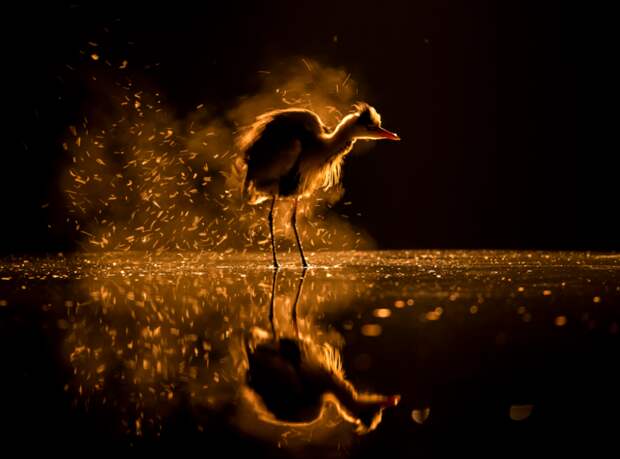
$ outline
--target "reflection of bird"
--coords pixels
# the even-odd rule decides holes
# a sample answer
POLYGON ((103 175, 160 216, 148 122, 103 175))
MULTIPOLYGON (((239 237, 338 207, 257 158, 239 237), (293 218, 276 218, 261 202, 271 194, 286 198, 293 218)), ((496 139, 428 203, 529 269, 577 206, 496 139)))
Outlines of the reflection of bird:
MULTIPOLYGON (((265 337, 255 345, 246 342, 246 350, 248 361, 247 384, 260 398, 261 403, 268 412, 267 420, 271 414, 277 422, 294 423, 310 423, 321 418, 327 400, 333 401, 340 413, 345 419, 357 425, 359 433, 363 433, 374 429, 380 423, 383 409, 399 404, 400 396, 388 396, 358 393, 354 386, 344 378, 338 351, 331 347, 318 345, 307 339, 293 338, 279 338, 276 333, 273 321, 273 308, 277 271, 274 271, 270 317, 273 335, 271 339, 265 337)), ((293 308, 293 323, 295 331, 298 335, 296 310, 306 270, 304 269, 301 276, 293 308)))
POLYGON ((355 112, 349 114, 332 130, 328 129, 317 115, 309 110, 297 109, 276 110, 261 115, 240 141, 241 158, 247 168, 243 188, 251 203, 257 203, 268 199, 272 200, 269 215, 269 222, 274 266, 278 268, 273 229, 273 212, 277 197, 287 197, 294 198, 294 205, 291 220, 303 266, 307 267, 296 225, 297 202, 300 197, 309 195, 320 187, 327 188, 339 183, 341 167, 344 157, 352 148, 356 140, 377 140, 381 139, 400 140, 396 134, 381 128, 381 118, 374 108, 363 102, 355 106, 355 112))

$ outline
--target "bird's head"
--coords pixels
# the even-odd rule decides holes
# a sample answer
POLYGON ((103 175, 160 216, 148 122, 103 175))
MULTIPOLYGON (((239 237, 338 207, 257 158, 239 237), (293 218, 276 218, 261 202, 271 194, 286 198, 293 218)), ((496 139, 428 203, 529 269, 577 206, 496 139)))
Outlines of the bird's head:
POLYGON ((393 140, 397 141, 401 139, 397 134, 389 131, 381 127, 381 117, 373 107, 365 103, 359 103, 354 106, 356 110, 354 114, 355 118, 352 128, 353 130, 352 135, 355 139, 362 140, 393 140))
POLYGON ((382 419, 382 414, 384 409, 397 406, 401 399, 400 395, 389 396, 365 395, 358 396, 357 406, 354 410, 353 414, 357 419, 357 425, 356 432, 359 434, 364 434, 376 429, 382 419))

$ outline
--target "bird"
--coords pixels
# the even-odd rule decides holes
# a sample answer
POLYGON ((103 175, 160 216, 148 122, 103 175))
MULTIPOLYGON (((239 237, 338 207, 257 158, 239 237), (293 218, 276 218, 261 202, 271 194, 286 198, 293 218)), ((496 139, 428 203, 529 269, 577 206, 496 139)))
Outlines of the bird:
POLYGON ((245 340, 245 351, 247 358, 246 384, 258 398, 254 403, 255 409, 260 413, 263 420, 279 423, 298 424, 310 424, 321 418, 328 401, 333 403, 342 417, 356 426, 356 431, 361 434, 374 430, 381 421, 383 409, 399 405, 400 395, 389 396, 361 393, 345 378, 339 352, 331 346, 316 344, 312 339, 300 336, 297 324, 297 308, 306 271, 302 270, 292 310, 292 319, 295 337, 280 337, 276 331, 273 318, 273 311, 278 269, 274 270, 269 318, 272 330, 271 335, 261 330, 256 331, 245 340))
POLYGON ((353 105, 353 111, 342 118, 335 128, 329 129, 316 113, 308 109, 290 108, 270 111, 262 114, 239 136, 238 145, 239 150, 238 161, 239 168, 245 172, 242 182, 242 193, 251 205, 271 200, 268 217, 274 269, 279 267, 276 252, 273 221, 274 207, 278 198, 293 199, 291 222, 303 267, 308 267, 297 228, 297 205, 299 199, 309 197, 320 188, 328 189, 340 183, 342 162, 358 140, 401 140, 398 135, 381 127, 381 117, 374 107, 363 101, 353 105))

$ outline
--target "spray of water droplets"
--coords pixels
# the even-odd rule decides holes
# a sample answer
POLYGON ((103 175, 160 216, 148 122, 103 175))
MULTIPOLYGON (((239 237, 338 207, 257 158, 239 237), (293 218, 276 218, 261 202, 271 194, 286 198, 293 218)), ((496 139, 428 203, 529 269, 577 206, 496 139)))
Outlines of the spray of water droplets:
MULTIPOLYGON (((257 94, 244 98, 224 116, 210 116, 207 103, 198 104, 193 112, 181 118, 175 116, 160 92, 140 89, 127 78, 105 89, 105 105, 98 107, 78 125, 71 126, 63 147, 70 156, 70 164, 63 179, 72 224, 87 250, 212 250, 224 253, 257 249, 269 245, 265 206, 251 206, 241 200, 239 176, 234 166, 236 157, 235 140, 258 115, 273 108, 298 107, 313 109, 330 127, 336 124, 359 96, 355 83, 345 71, 324 67, 304 59, 279 71, 260 73, 264 85, 257 94)), ((300 229, 305 246, 311 250, 335 248, 344 249, 366 248, 370 246, 369 239, 349 224, 344 216, 329 210, 331 205, 343 195, 343 189, 320 193, 302 204, 300 229)), ((290 204, 282 201, 277 210, 277 236, 290 236, 290 204)), ((290 237, 280 237, 280 250, 293 248, 290 237)))

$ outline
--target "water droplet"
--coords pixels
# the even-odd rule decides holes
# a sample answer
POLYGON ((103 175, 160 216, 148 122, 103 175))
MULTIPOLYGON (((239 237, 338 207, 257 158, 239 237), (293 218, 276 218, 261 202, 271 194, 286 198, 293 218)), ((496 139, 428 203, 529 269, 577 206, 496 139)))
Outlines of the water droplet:
POLYGON ((555 318, 554 323, 556 326, 561 327, 567 324, 567 317, 563 315, 560 315, 555 318))
POLYGON ((366 324, 361 327, 361 333, 365 336, 371 337, 375 337, 381 335, 382 331, 382 327, 380 325, 376 324, 366 324))
POLYGON ((419 424, 423 424, 428 418, 430 414, 430 407, 426 407, 422 409, 414 409, 411 414, 412 418, 415 422, 419 424))
POLYGON ((526 405, 512 405, 510 408, 510 418, 515 421, 521 421, 527 419, 530 415, 534 405, 528 404, 526 405))
POLYGON ((436 307, 434 310, 427 312, 425 316, 426 320, 431 321, 435 321, 440 319, 443 312, 443 308, 441 307, 436 307))
POLYGON ((391 310, 387 308, 378 308, 373 311, 373 315, 378 318, 387 318, 391 316, 391 310))

